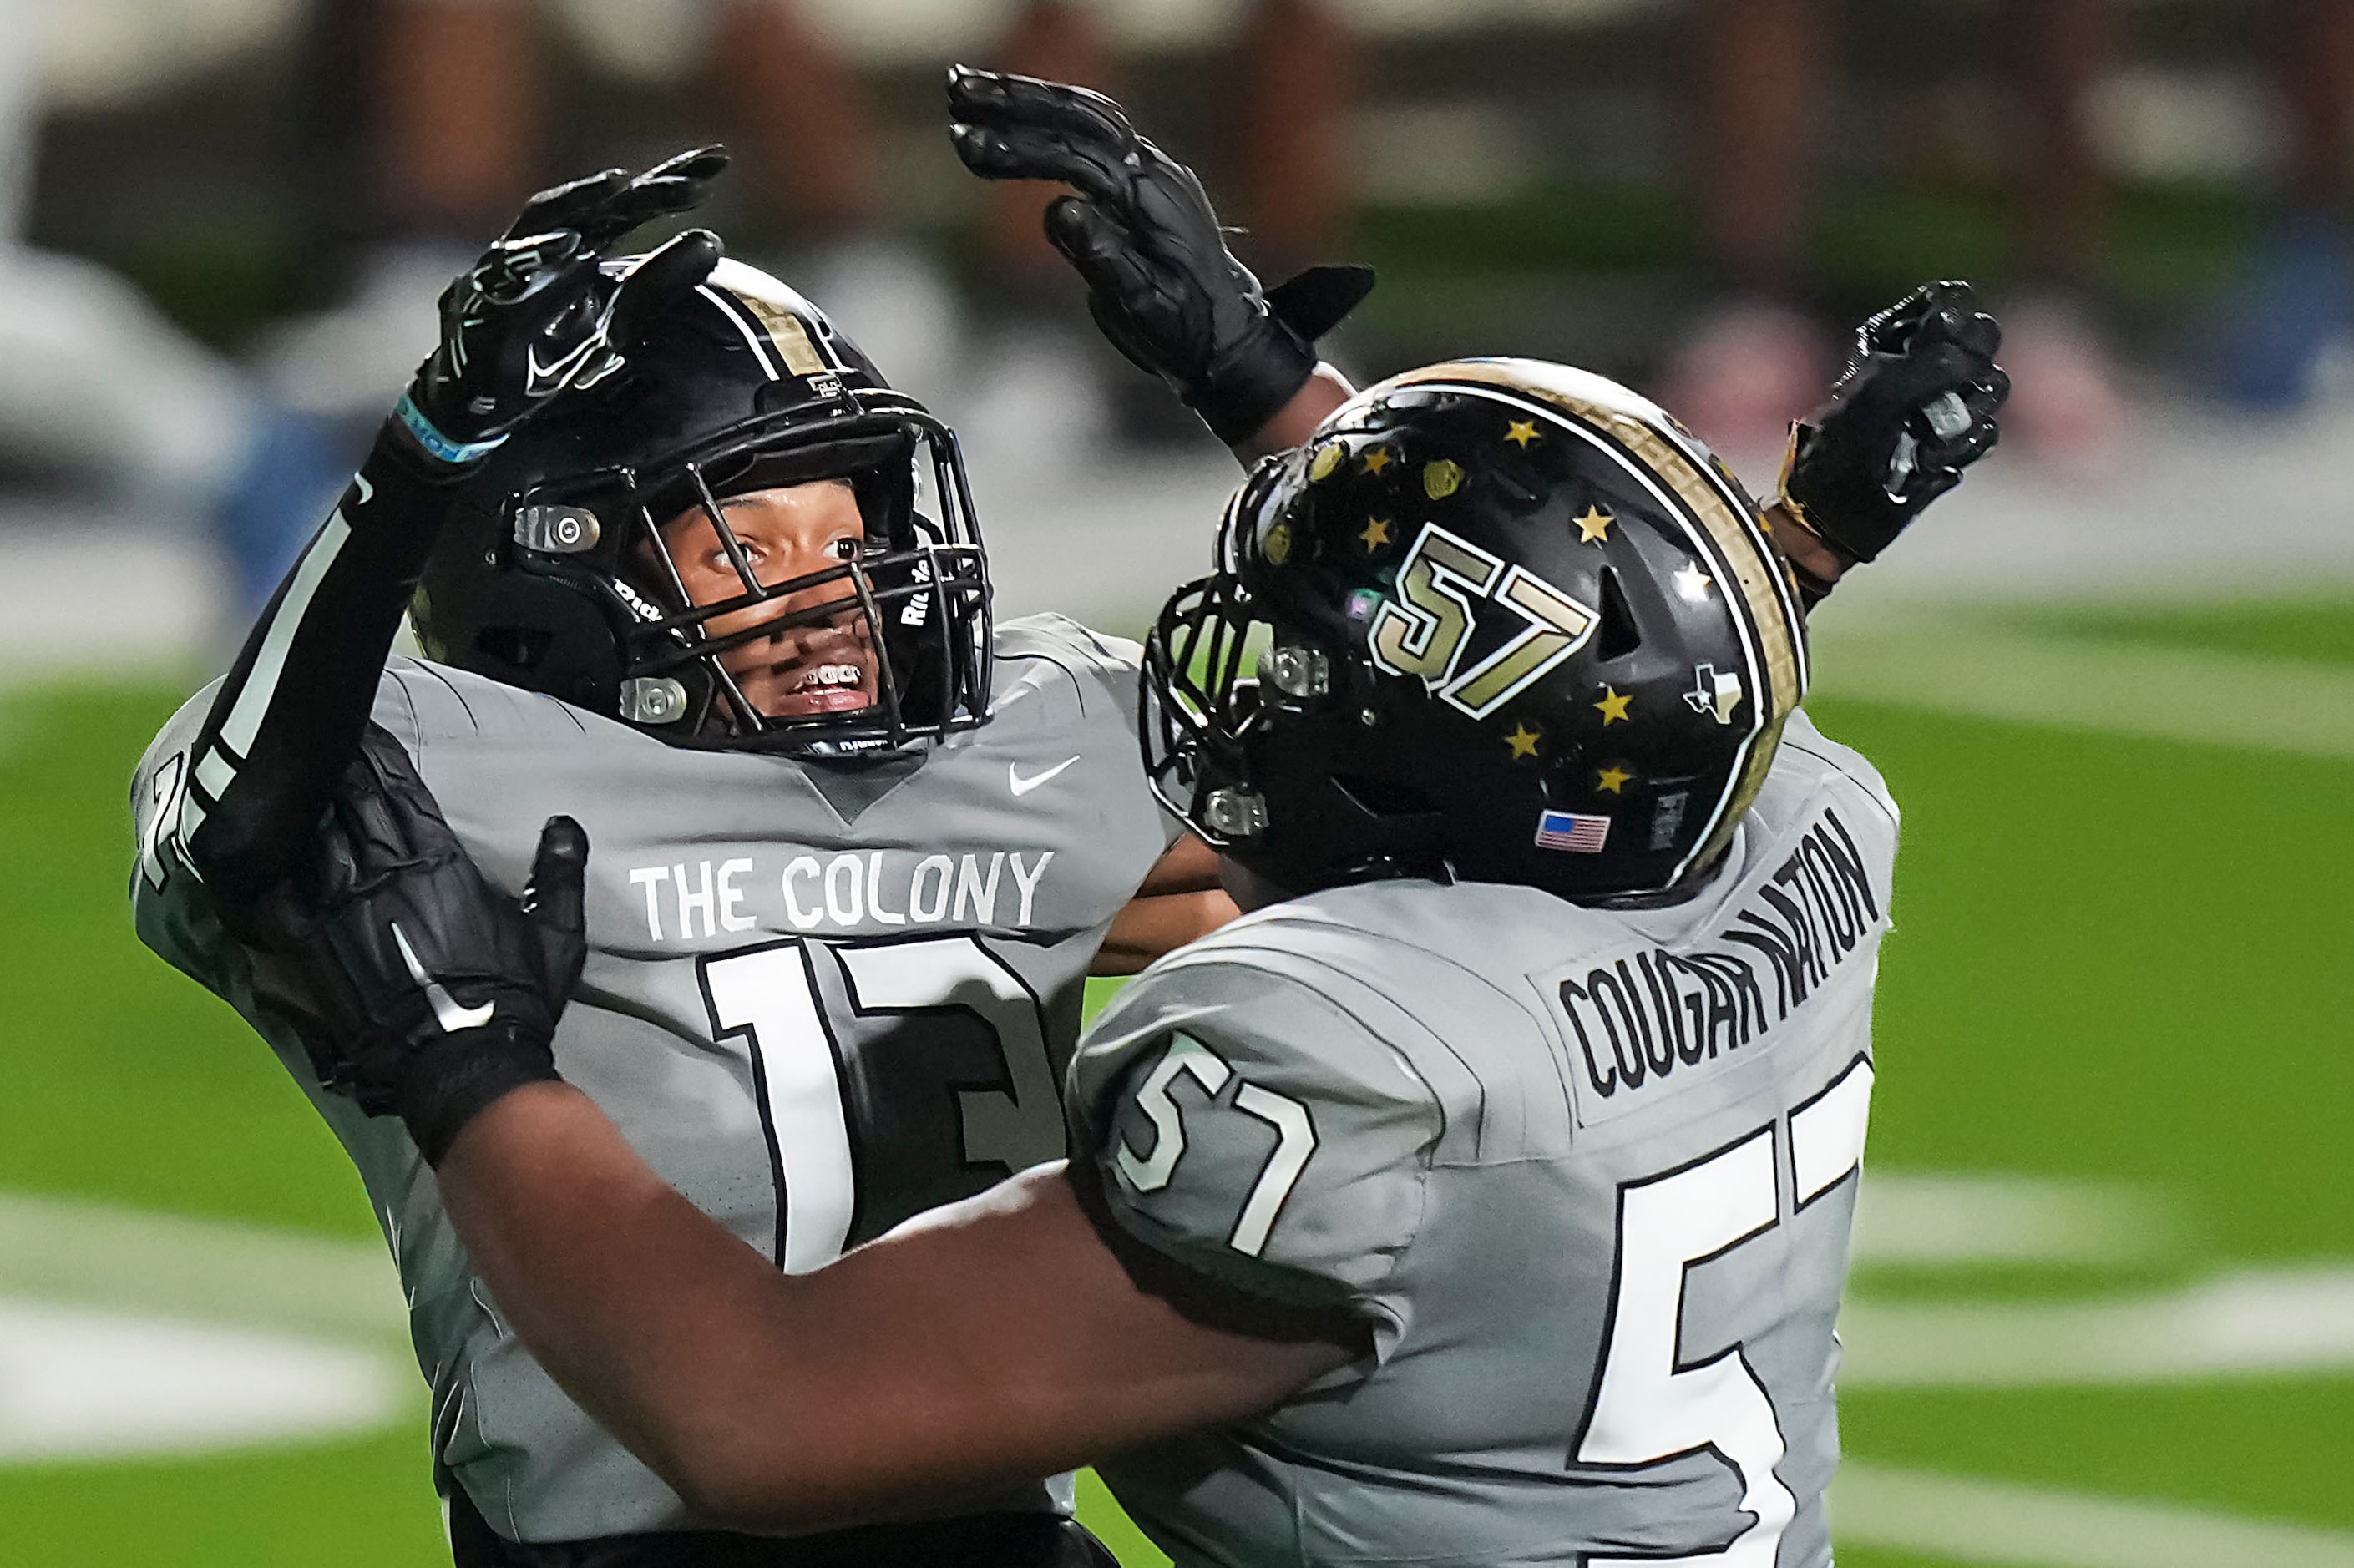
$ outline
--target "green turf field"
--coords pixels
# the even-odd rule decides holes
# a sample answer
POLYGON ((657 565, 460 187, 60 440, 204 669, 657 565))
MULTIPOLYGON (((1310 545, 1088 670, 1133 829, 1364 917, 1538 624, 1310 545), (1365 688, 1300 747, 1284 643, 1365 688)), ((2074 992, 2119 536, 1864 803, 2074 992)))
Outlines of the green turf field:
MULTIPOLYGON (((1871 1167, 1889 1227, 1857 1275, 1843 1412, 1855 1486, 1838 1503, 1849 1568, 2110 1562, 2354 1564, 2353 1177, 2342 1128, 2354 1096, 2354 969, 2346 869, 2354 852, 2354 759, 2327 739, 2308 745, 2292 704, 2274 741, 2260 722, 2272 692, 2330 691, 2354 670, 2354 597, 2207 610, 2067 609, 2020 614, 2062 647, 2227 659, 2256 736, 2217 747, 2137 731, 2130 715, 2090 727, 1898 705, 1840 700, 1827 641, 1818 722, 1877 761, 1906 810, 1896 920, 1883 956, 1871 1167), (1944 1246, 1983 1224, 1986 1246, 1944 1246)), ((0 1023, 9 1082, 0 1099, 0 1196, 62 1195, 137 1211, 254 1223, 366 1245, 375 1234, 356 1182, 302 1099, 229 1012, 145 954, 130 938, 122 892, 131 851, 123 796, 133 762, 175 694, 143 687, 21 690, 0 699, 0 1023)), ((442 1559, 415 1408, 372 1430, 310 1442, 164 1458, 62 1461, 10 1441, 8 1361, 0 1353, 0 1562, 49 1564, 427 1564, 442 1559)), ((136 1260, 77 1284, 9 1255, 0 1224, 0 1302, 140 1295, 136 1260)))

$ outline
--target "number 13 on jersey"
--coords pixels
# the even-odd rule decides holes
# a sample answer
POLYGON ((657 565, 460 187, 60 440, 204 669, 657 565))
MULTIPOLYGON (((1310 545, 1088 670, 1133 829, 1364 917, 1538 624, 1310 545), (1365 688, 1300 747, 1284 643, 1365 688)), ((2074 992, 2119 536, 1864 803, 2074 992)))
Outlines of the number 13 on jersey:
POLYGON ((970 935, 907 941, 824 945, 848 988, 846 1016, 830 1015, 815 971, 821 945, 791 940, 703 959, 702 981, 715 1041, 741 1037, 747 1046, 776 1190, 778 1219, 775 1255, 786 1273, 815 1268, 837 1256, 854 1234, 873 1234, 925 1207, 962 1197, 994 1175, 1010 1174, 1065 1153, 1064 1124, 1039 1002, 1017 973, 970 935), (896 1027, 889 1058, 859 1078, 866 1086, 885 1079, 887 1094, 851 1092, 843 1054, 854 1029, 896 1027), (951 1029, 981 1024, 994 1059, 978 1075, 960 1056, 928 1057, 920 1040, 946 1043, 951 1029), (953 1110, 953 1151, 909 1141, 932 1097, 953 1110))

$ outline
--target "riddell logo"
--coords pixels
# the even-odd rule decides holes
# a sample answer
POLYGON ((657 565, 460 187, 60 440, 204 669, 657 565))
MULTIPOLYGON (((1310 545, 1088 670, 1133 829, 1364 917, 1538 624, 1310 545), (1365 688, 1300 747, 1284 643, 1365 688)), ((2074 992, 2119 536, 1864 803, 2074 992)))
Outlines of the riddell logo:
POLYGON ((625 582, 614 577, 611 581, 611 586, 617 595, 641 620, 651 623, 659 621, 664 618, 663 610, 633 589, 625 582))

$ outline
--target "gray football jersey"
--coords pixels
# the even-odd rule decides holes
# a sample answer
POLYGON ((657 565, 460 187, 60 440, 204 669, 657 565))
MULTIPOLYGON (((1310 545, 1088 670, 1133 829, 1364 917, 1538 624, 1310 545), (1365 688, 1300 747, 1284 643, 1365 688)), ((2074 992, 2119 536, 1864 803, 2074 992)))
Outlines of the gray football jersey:
POLYGON ((1270 1416, 1107 1461, 1105 1477, 1146 1531, 1182 1564, 1702 1564, 1723 1568, 1819 1568, 1831 1560, 1822 1498, 1837 1457, 1834 1333, 1872 1082, 1870 1005, 1896 844, 1897 813, 1874 770, 1797 715, 1722 874, 1690 903, 1647 912, 1582 908, 1524 887, 1389 882, 1323 892, 1249 916, 1149 969, 1083 1040, 1069 1094, 1077 1156, 1097 1160, 1111 1213, 1133 1236, 1203 1273, 1271 1299, 1349 1308, 1372 1326, 1372 1357, 1304 1390, 1270 1416))
MULTIPOLYGON (((554 1042, 559 1069, 598 1101, 652 1168, 735 1234, 800 1272, 928 1207, 964 1196, 1066 1149, 1059 1089, 1077 1033, 1085 972, 1109 922, 1175 834, 1141 779, 1135 736, 1138 648, 1052 616, 999 628, 991 722, 934 747, 918 763, 809 764, 789 758, 678 748, 565 704, 434 664, 396 657, 382 680, 374 716, 407 747, 457 833, 495 885, 519 889, 545 818, 569 812, 588 835, 587 969, 554 1042)), ((448 1225, 433 1181, 401 1126, 318 1090, 299 1039, 307 1012, 228 938, 177 847, 177 790, 210 691, 184 707, 143 760, 133 789, 143 850, 132 884, 139 932, 151 948, 239 1009, 302 1084, 360 1170, 407 1286, 419 1361, 433 1388, 435 1452, 497 1530, 528 1542, 678 1529, 690 1523, 674 1494, 558 1391, 511 1334, 448 1225)), ((1060 1484, 1003 1500, 1004 1507, 1068 1508, 1060 1484)))

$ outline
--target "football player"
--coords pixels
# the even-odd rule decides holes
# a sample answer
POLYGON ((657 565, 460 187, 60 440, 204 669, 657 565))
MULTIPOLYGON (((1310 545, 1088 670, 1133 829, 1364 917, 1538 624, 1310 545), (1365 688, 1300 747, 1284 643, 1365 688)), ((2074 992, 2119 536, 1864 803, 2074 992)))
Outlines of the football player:
MULTIPOLYGON (((347 776, 303 902, 337 1075, 430 1146, 451 1221, 509 1324, 560 1382, 706 1516, 782 1535, 938 1505, 1093 1458, 1149 1534, 1189 1565, 1359 1563, 1829 1564, 1823 1496, 1837 1457, 1834 1332, 1874 1073, 1870 1003, 1893 892, 1897 810, 1870 763, 1817 731, 1798 707, 1808 668, 1802 609, 1749 501, 1679 424, 1615 383, 1553 365, 1488 359, 1436 366, 1374 386, 1243 485, 1223 524, 1219 570, 1171 599, 1147 648, 1142 737, 1154 789, 1220 855, 1245 916, 1147 969, 1083 1039, 1068 1083, 1072 1155, 907 1224, 814 1273, 786 1275, 681 1196, 559 1069, 549 1042, 581 975, 588 836, 568 818, 547 822, 520 903, 484 883, 396 745, 374 743, 347 776)), ((1908 519, 1888 461, 1877 522, 1816 516, 1843 556, 1870 559, 1908 519)))
MULTIPOLYGON (((271 958, 288 875, 308 852, 328 792, 372 723, 416 758, 472 857, 519 885, 541 820, 562 809, 588 822, 605 850, 588 906, 594 949, 561 1043, 567 1069, 674 1186, 785 1270, 808 1269, 911 1215, 1063 1152, 1059 1089, 1090 968, 1120 973, 1232 914, 1206 851, 1160 809, 1137 764, 1138 648, 1050 616, 991 625, 986 566, 954 438, 801 297, 692 230, 642 259, 611 254, 640 223, 691 207, 725 160, 705 150, 631 178, 615 171, 543 194, 443 300, 443 336, 340 505, 268 608, 226 680, 195 697, 154 741, 133 786, 143 850, 133 891, 142 938, 247 1015, 314 1098, 360 1170, 406 1285, 419 1361, 433 1386, 433 1450, 461 1565, 786 1561, 701 1530, 675 1495, 556 1387, 521 1348, 450 1230, 428 1169, 441 1148, 322 1092, 320 1001, 271 958), (405 609, 429 658, 387 657, 405 609)), ((1215 283, 1217 305, 1175 301, 1201 329, 1160 349, 1204 414, 1239 441, 1283 429, 1286 403, 1324 396, 1299 291, 1267 302, 1230 260, 1197 185, 1195 209, 1154 215, 1160 290, 1215 283)), ((834 1542, 843 1561, 1082 1562, 1094 1548, 1067 1523, 1068 1486, 1034 1480, 962 1500, 956 1518, 834 1542)))
MULTIPOLYGON (((448 298, 445 338, 355 486, 218 690, 194 701, 153 747, 136 786, 145 852, 134 888, 143 936, 250 1017, 307 1087, 340 1083, 325 999, 281 960, 288 876, 304 863, 321 802, 371 715, 440 793, 467 854, 519 884, 539 819, 560 807, 588 817, 605 850, 588 906, 595 947, 564 1033, 565 1063, 674 1187, 790 1270, 1062 1148, 1054 1076, 1074 1034, 1082 969, 1125 969, 1215 921, 1229 908, 1168 838, 1132 761, 1133 651, 1056 621, 987 627, 985 577, 951 438, 882 380, 813 307, 769 278, 723 263, 701 233, 623 267, 599 258, 639 220, 689 205, 717 163, 701 154, 631 181, 610 175, 547 194, 448 298), (421 572, 410 613, 436 663, 382 659, 403 600, 421 572)), ((667 1563, 767 1550, 711 1531, 538 1372, 457 1246, 426 1170, 468 1111, 513 1084, 469 1068, 467 1094, 400 1129, 316 1097, 366 1177, 411 1295, 419 1354, 436 1388, 436 1448, 461 1563, 667 1563)), ((1361 276, 1317 274, 1267 297, 1226 253, 1197 181, 1154 151, 1089 191, 1090 243, 1074 247, 1105 327, 1231 439, 1282 445, 1341 395, 1307 344, 1363 291, 1361 276)), ((1034 1563, 1084 1549, 1037 1487, 964 1499, 960 1520, 843 1538, 826 1551, 1034 1563)))

